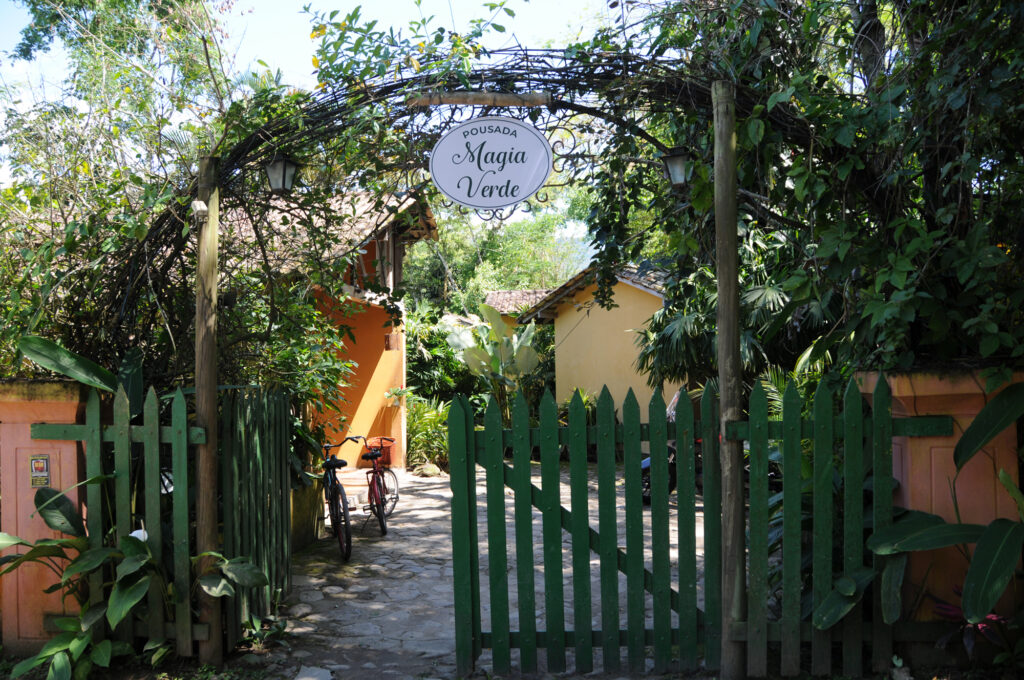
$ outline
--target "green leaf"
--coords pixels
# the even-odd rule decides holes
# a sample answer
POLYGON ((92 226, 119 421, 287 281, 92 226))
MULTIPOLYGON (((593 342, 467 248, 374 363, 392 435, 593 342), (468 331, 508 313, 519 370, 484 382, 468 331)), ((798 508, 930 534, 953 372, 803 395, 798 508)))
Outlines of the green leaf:
POLYGON ((86 536, 84 521, 69 498, 61 492, 49 487, 43 487, 36 492, 34 502, 38 512, 49 528, 62 533, 78 537, 86 536))
POLYGON ((30 657, 20 662, 13 668, 10 676, 12 680, 21 676, 30 670, 39 666, 46 662, 49 657, 38 654, 36 656, 30 657))
POLYGON ((116 583, 109 598, 107 610, 107 620, 111 627, 115 627, 128 615, 131 610, 148 592, 150 577, 146 575, 131 585, 126 585, 120 581, 116 583))
POLYGON ((27 546, 31 544, 18 537, 2 532, 0 532, 0 550, 4 550, 12 546, 19 545, 27 546))
POLYGON ((105 667, 109 667, 111 656, 112 646, 110 640, 104 640, 94 645, 90 655, 91 660, 98 666, 105 667))
POLYGON ((123 357, 117 375, 118 382, 124 389, 129 399, 130 412, 133 417, 142 412, 144 399, 143 370, 143 351, 136 346, 128 350, 123 357))
POLYGON ((851 578, 844 575, 835 580, 834 588, 842 595, 848 597, 854 596, 856 592, 856 582, 851 578))
POLYGON ((939 516, 918 511, 911 511, 904 514, 901 518, 891 525, 875 531, 868 539, 866 543, 867 548, 878 555, 886 555, 898 553, 896 546, 898 542, 905 539, 926 528, 938 525, 944 525, 945 521, 939 516))
POLYGON ((860 600, 874 576, 874 571, 867 567, 863 567, 837 579, 837 583, 844 579, 850 579, 854 584, 854 595, 844 595, 837 589, 833 589, 814 612, 812 619, 814 627, 820 630, 825 630, 832 627, 846 616, 860 600))
POLYGON ((120 540, 119 547, 126 557, 142 557, 151 558, 152 555, 147 543, 133 536, 125 536, 120 540))
POLYGON ((103 547, 90 549, 84 552, 69 564, 65 567, 62 581, 65 583, 77 574, 94 570, 106 562, 109 558, 117 553, 116 549, 103 547))
POLYGON ((79 619, 75 617, 61 617, 54 620, 54 625, 60 630, 64 632, 69 632, 77 634, 81 631, 79 619))
POLYGON ((95 624, 103 619, 106 613, 107 608, 105 604, 91 605, 81 616, 81 624, 82 630, 90 630, 95 624))
POLYGON ((987 527, 979 540, 964 582, 962 604, 965 617, 969 623, 978 623, 991 611, 1005 590, 1013 574, 1024 544, 1024 524, 1001 518, 994 521, 987 527))
POLYGON ((788 101, 796 89, 792 86, 783 91, 774 93, 769 97, 767 105, 767 110, 770 111, 780 102, 788 101))
POLYGON ((1024 383, 1015 383, 1003 390, 984 406, 963 434, 954 449, 954 460, 959 471, 980 449, 1024 414, 1024 383))
POLYGON ((148 556, 136 555, 135 556, 127 557, 118 564, 116 571, 116 576, 118 581, 122 581, 133 574, 137 573, 149 560, 148 556))
POLYGON ((257 567, 247 560, 236 562, 233 559, 221 567, 221 570, 226 577, 240 586, 245 587, 258 587, 267 585, 268 581, 266 575, 257 567))
POLYGON ((908 556, 904 554, 886 557, 881 576, 881 604, 884 623, 891 625, 896 622, 900 616, 902 607, 901 592, 908 556))
POLYGON ((218 574, 207 574, 199 579, 199 583, 204 592, 213 597, 233 596, 235 591, 233 587, 228 579, 218 574))
POLYGON ((27 562, 34 562, 39 561, 43 558, 49 558, 54 557, 67 559, 67 556, 63 549, 57 546, 47 545, 38 545, 33 547, 24 554, 19 555, 7 565, 0 575, 10 572, 27 562))
POLYGON ((66 650, 76 637, 76 633, 65 632, 57 635, 46 642, 38 654, 43 657, 50 657, 59 652, 66 650))
POLYGON ((765 124, 762 120, 755 118, 748 120, 747 127, 747 134, 753 144, 759 144, 763 139, 765 131, 765 124))
POLYGON ((74 379, 87 385, 111 392, 116 390, 118 382, 114 374, 86 358, 69 351, 52 341, 41 337, 25 335, 18 342, 19 350, 28 358, 42 367, 74 379))
POLYGON ((950 546, 977 542, 985 529, 983 525, 969 524, 945 524, 929 527, 924 529, 896 542, 895 548, 899 551, 916 551, 931 550, 950 546))
POLYGON ((77 661, 88 646, 91 641, 91 634, 85 633, 87 634, 79 634, 69 645, 68 650, 71 655, 72 660, 77 661))
POLYGON ((515 360, 517 370, 520 375, 524 376, 533 372, 539 364, 539 356, 532 346, 524 345, 517 350, 515 360))
POLYGON ((62 651, 54 656, 50 665, 46 680, 70 680, 71 674, 71 663, 67 653, 62 651))

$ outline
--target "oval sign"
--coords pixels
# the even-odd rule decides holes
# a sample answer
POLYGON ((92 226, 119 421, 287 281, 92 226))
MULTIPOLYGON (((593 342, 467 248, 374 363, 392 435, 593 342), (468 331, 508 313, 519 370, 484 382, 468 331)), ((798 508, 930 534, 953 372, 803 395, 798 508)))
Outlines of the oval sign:
POLYGON ((471 208, 492 210, 507 207, 527 199, 543 186, 552 170, 553 156, 550 144, 539 130, 516 119, 489 116, 474 119, 451 129, 436 144, 431 155, 429 167, 433 181, 443 194, 457 203, 471 208))

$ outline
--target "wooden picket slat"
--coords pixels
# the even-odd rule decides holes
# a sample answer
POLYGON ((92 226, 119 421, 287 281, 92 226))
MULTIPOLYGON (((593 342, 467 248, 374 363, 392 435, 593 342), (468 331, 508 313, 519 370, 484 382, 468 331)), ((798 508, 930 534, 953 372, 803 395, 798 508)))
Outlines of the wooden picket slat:
POLYGON ((548 634, 546 655, 548 671, 554 673, 566 671, 566 659, 563 569, 561 531, 561 489, 559 457, 557 407, 551 392, 546 390, 540 405, 540 445, 542 500, 541 504, 546 628, 548 634))
POLYGON ((677 458, 677 493, 678 577, 680 597, 680 607, 678 612, 680 665, 683 672, 697 670, 699 634, 697 614, 696 491, 696 471, 695 429, 693 406, 688 396, 684 395, 677 401, 675 419, 677 458))
POLYGON ((783 676, 794 676, 799 674, 800 666, 801 540, 801 487, 801 448, 800 431, 802 403, 795 383, 790 380, 783 397, 783 425, 784 433, 782 454, 783 460, 783 571, 781 672, 783 676))
POLYGON ((534 673, 537 668, 536 634, 537 630, 534 569, 532 508, 531 501, 531 478, 530 465, 532 450, 530 443, 529 416, 524 396, 520 393, 513 401, 512 408, 513 455, 514 529, 516 552, 516 578, 518 599, 519 629, 521 633, 520 664, 523 672, 534 673))
POLYGON ((171 443, 173 490, 172 495, 172 509, 174 561, 176 651, 182 656, 192 656, 192 625, 190 601, 191 569, 190 559, 191 551, 188 492, 189 487, 187 434, 188 424, 185 397, 179 388, 174 394, 171 411, 171 427, 174 434, 171 443))
MULTIPOLYGON (((97 392, 94 388, 88 395, 86 407, 86 428, 84 434, 87 478, 96 479, 105 473, 102 467, 102 436, 100 402, 97 392)), ((90 548, 100 548, 103 544, 103 531, 102 486, 99 481, 86 485, 86 525, 90 548)), ((103 574, 97 570, 89 576, 90 606, 98 606, 104 601, 103 574)), ((101 624, 95 628, 94 640, 98 642, 105 636, 105 627, 101 624)))
MULTIPOLYGON (((891 392, 884 374, 877 382, 872 399, 872 460, 873 482, 873 531, 890 526, 893 520, 893 486, 891 392)), ((872 649, 872 667, 877 673, 885 672, 890 666, 893 653, 893 638, 892 627, 884 624, 882 617, 881 588, 875 588, 874 593, 872 649)), ((883 558, 873 554, 873 566, 880 575, 883 566, 883 558)))
MULTIPOLYGON (((843 507, 844 518, 843 536, 844 572, 849 575, 863 565, 863 482, 864 478, 863 455, 863 438, 862 399, 855 382, 851 379, 844 396, 844 443, 843 474, 844 484, 843 507)), ((842 674, 852 677, 860 677, 862 669, 862 632, 861 628, 862 604, 858 603, 842 622, 843 648, 842 674)))
POLYGON ((601 541, 599 548, 600 566, 600 597, 603 638, 602 647, 603 667, 605 671, 617 671, 620 667, 618 563, 617 542, 618 503, 616 490, 615 429, 616 423, 614 403, 606 386, 597 400, 598 437, 597 448, 598 474, 598 524, 601 541))
MULTIPOLYGON (((145 526, 148 536, 147 544, 157 564, 162 564, 163 552, 160 465, 160 440, 159 405, 155 391, 151 386, 146 396, 143 408, 144 429, 143 462, 145 526)), ((164 641, 164 621, 163 600, 164 594, 160 583, 155 579, 151 582, 148 597, 148 605, 147 628, 150 642, 164 641)))
POLYGON ((592 604, 589 537, 590 532, 588 499, 587 432, 586 413, 580 393, 576 392, 571 400, 569 414, 570 493, 571 512, 573 601, 575 640, 575 665, 577 674, 593 672, 592 623, 592 604))
POLYGON ((456 671, 458 676, 465 677, 472 672, 475 657, 473 651, 472 609, 474 604, 471 592, 469 553, 472 543, 468 524, 475 519, 475 515, 470 516, 468 488, 469 479, 468 468, 474 464, 469 458, 466 425, 468 415, 461 400, 455 399, 450 406, 448 424, 450 485, 452 490, 452 546, 455 619, 456 671))
POLYGON ((491 629, 494 671, 498 673, 508 673, 511 667, 508 574, 506 550, 506 527, 504 495, 504 449, 502 439, 501 414, 496 402, 492 399, 488 406, 485 417, 486 437, 484 467, 486 472, 488 567, 491 616, 491 629))
POLYGON ((722 494, 721 465, 719 450, 719 419, 717 399, 710 387, 706 387, 701 400, 702 460, 704 499, 704 541, 705 549, 704 570, 705 596, 704 639, 705 665, 708 669, 715 670, 720 668, 722 625, 722 525, 721 510, 722 494))
MULTIPOLYGON (((119 545, 122 539, 134 530, 133 510, 131 482, 131 418, 129 401, 123 387, 119 387, 113 403, 114 457, 114 466, 115 504, 114 511, 115 523, 114 527, 116 540, 119 545)), ((133 622, 127 617, 116 628, 114 632, 119 641, 131 643, 133 636, 133 622)))
MULTIPOLYGON (((823 380, 816 391, 813 409, 815 425, 813 467, 812 572, 812 600, 814 609, 821 605, 832 588, 833 575, 833 518, 834 504, 833 489, 834 465, 833 394, 823 380)), ((812 635, 812 648, 811 671, 814 675, 830 675, 832 670, 831 631, 815 630, 812 635)))
MULTIPOLYGON (((234 422, 233 418, 236 395, 234 389, 221 396, 220 428, 218 441, 222 452, 220 473, 222 485, 224 539, 223 554, 231 558, 239 556, 238 533, 238 499, 240 483, 235 472, 236 456, 235 448, 236 444, 234 422)), ((224 629, 226 646, 233 648, 237 643, 244 604, 249 595, 248 589, 238 589, 239 596, 224 603, 223 610, 226 623, 224 629)))
POLYGON ((659 673, 667 672, 671 663, 672 649, 671 620, 671 574, 669 528, 669 474, 667 440, 666 406, 660 390, 656 390, 649 404, 650 442, 651 461, 650 466, 651 505, 650 512, 653 589, 652 596, 652 615, 654 646, 654 672, 659 673))
POLYGON ((114 429, 115 491, 115 535, 118 542, 134 530, 132 514, 131 481, 130 475, 131 465, 131 454, 130 405, 123 388, 119 388, 113 404, 114 429))
MULTIPOLYGON (((643 510, 641 492, 641 454, 639 405, 631 388, 623 404, 624 467, 623 471, 625 503, 626 583, 627 662, 630 672, 639 672, 645 669, 644 648, 645 614, 643 510)), ((664 481, 666 472, 661 475, 664 481)))
POLYGON ((769 511, 768 502, 768 434, 767 430, 768 408, 767 397, 762 384, 757 382, 750 398, 750 473, 749 528, 749 578, 747 659, 748 675, 761 678, 767 674, 768 577, 769 556, 768 551, 769 511))

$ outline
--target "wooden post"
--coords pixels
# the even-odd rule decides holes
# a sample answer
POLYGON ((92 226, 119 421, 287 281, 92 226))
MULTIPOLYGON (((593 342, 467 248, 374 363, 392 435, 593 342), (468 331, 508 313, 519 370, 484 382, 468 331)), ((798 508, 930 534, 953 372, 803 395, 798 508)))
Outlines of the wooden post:
POLYGON ((744 533, 745 525, 742 472, 743 462, 742 441, 727 439, 725 423, 742 419, 742 371, 740 355, 737 225, 736 137, 735 132, 735 98, 733 85, 727 81, 715 81, 712 86, 715 146, 714 151, 714 171, 718 297, 717 316, 717 347, 719 368, 721 465, 722 475, 722 534, 723 538, 721 672, 721 680, 738 680, 746 677, 745 643, 732 640, 731 623, 745 620, 746 601, 744 533))
MULTIPOLYGON (((196 404, 196 425, 205 429, 206 441, 198 446, 196 470, 196 539, 198 552, 219 551, 217 499, 218 492, 217 433, 217 360, 216 314, 218 267, 219 192, 217 184, 217 157, 202 157, 199 163, 199 198, 207 207, 207 216, 199 225, 196 295, 195 372, 196 404)), ((224 657, 220 600, 199 590, 199 620, 209 625, 209 638, 199 644, 199 662, 220 667, 224 657)), ((210 560, 201 560, 198 567, 200 574, 207 568, 210 560)))

